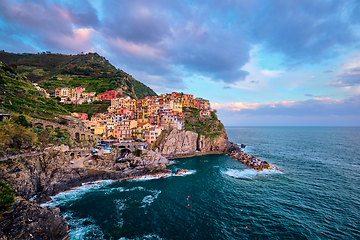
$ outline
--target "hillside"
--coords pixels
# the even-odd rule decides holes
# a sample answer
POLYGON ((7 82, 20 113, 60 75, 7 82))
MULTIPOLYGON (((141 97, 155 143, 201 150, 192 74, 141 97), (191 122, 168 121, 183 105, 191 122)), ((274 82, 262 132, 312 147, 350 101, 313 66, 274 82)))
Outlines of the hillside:
POLYGON ((25 76, 18 75, 14 69, 10 67, 4 65, 0 63, 0 109, 11 112, 23 113, 28 115, 32 117, 50 119, 54 118, 56 116, 64 114, 69 114, 69 112, 62 107, 63 106, 58 105, 54 99, 48 98, 45 97, 43 92, 37 90, 32 84, 25 76))
POLYGON ((38 83, 40 87, 46 89, 50 94, 54 93, 55 88, 60 87, 85 87, 87 92, 95 92, 99 94, 109 90, 121 89, 124 94, 136 99, 142 98, 146 96, 156 96, 156 93, 150 88, 135 79, 127 73, 111 65, 108 60, 96 53, 91 53, 74 55, 54 54, 49 52, 37 53, 38 54, 27 53, 17 54, 0 51, 0 62, 17 65, 17 72, 21 75, 25 75, 31 82, 38 83))

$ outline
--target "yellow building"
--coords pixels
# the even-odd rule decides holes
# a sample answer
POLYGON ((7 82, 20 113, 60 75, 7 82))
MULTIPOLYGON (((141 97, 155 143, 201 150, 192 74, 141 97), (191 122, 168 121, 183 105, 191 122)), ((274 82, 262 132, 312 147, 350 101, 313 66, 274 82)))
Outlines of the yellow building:
POLYGON ((150 105, 152 106, 148 106, 148 116, 151 117, 155 117, 153 116, 158 115, 159 107, 159 105, 150 105))
POLYGON ((92 133, 97 135, 101 135, 105 134, 105 126, 103 125, 96 125, 98 126, 91 127, 91 131, 92 133))
POLYGON ((172 110, 176 112, 180 115, 181 115, 182 111, 182 105, 181 101, 176 100, 172 100, 171 102, 170 100, 170 106, 172 110))
POLYGON ((130 99, 126 101, 126 108, 129 110, 134 111, 136 108, 136 100, 132 99, 130 99))
POLYGON ((144 139, 145 135, 145 131, 148 130, 149 126, 149 123, 145 122, 147 123, 143 122, 145 123, 138 123, 136 130, 136 138, 139 139, 144 139))

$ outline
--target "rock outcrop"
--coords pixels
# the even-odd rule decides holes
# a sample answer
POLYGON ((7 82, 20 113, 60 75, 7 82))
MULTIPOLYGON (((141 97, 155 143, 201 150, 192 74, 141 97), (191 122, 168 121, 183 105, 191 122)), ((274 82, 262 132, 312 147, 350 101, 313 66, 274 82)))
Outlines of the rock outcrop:
POLYGON ((172 158, 185 157, 195 155, 210 153, 228 153, 230 144, 229 144, 227 136, 225 130, 218 136, 212 137, 201 135, 191 131, 172 129, 162 140, 155 149, 155 151, 166 157, 172 158))
POLYGON ((125 179, 129 179, 141 176, 164 176, 172 172, 165 167, 169 163, 168 159, 155 152, 145 150, 140 158, 131 154, 125 159, 125 162, 115 163, 115 156, 104 156, 104 160, 100 157, 96 160, 92 160, 92 164, 88 164, 86 168, 72 168, 67 155, 60 151, 56 151, 37 156, 31 156, 0 162, 0 181, 7 182, 14 191, 15 195, 19 196, 11 210, 3 214, 4 218, 0 220, 0 239, 61 239, 66 236, 66 230, 64 231, 67 225, 59 215, 59 209, 55 208, 49 210, 41 208, 39 204, 50 200, 50 197, 74 187, 81 185, 81 183, 105 179, 112 179, 116 180, 125 179), (26 201, 36 196, 35 200, 31 202, 26 201))
POLYGON ((2 218, 0 221, 0 239, 34 239, 38 240, 55 239, 66 239, 68 234, 67 233, 68 227, 64 219, 59 215, 60 209, 55 207, 51 209, 42 208, 38 204, 27 201, 20 197, 16 197, 14 204, 10 210, 2 214, 2 218))
POLYGON ((176 129, 172 129, 169 133, 160 144, 159 148, 156 150, 161 154, 166 156, 173 155, 179 155, 192 153, 196 151, 197 149, 197 144, 198 134, 190 131, 180 131, 176 129))
POLYGON ((221 132, 221 135, 214 137, 205 137, 204 135, 200 135, 198 138, 198 145, 197 143, 198 148, 197 150, 201 152, 217 152, 224 153, 228 152, 229 148, 229 144, 227 135, 225 131, 221 132))
POLYGON ((166 165, 169 164, 169 160, 158 153, 152 151, 144 150, 140 158, 130 153, 121 163, 115 163, 115 156, 105 155, 96 160, 87 163, 85 168, 72 168, 67 155, 60 151, 56 151, 37 156, 30 156, 14 160, 10 160, 2 163, 2 171, 0 175, 0 180, 8 183, 14 190, 15 195, 20 196, 27 200, 37 195, 36 201, 41 203, 50 200, 49 196, 53 196, 60 192, 66 191, 73 187, 81 185, 81 183, 105 179, 112 179, 117 180, 123 178, 152 174, 171 171, 166 169, 166 165))

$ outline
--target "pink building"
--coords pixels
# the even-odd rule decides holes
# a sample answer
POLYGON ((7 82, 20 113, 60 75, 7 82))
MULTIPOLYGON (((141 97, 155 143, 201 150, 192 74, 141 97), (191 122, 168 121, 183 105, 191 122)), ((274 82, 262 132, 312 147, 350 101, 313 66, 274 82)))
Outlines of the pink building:
POLYGON ((110 100, 116 98, 118 98, 122 93, 118 91, 112 90, 110 91, 108 91, 102 94, 97 96, 97 100, 110 100))
POLYGON ((118 139, 120 142, 126 140, 131 140, 131 134, 130 121, 125 120, 125 121, 120 122, 115 128, 114 133, 114 137, 118 139))

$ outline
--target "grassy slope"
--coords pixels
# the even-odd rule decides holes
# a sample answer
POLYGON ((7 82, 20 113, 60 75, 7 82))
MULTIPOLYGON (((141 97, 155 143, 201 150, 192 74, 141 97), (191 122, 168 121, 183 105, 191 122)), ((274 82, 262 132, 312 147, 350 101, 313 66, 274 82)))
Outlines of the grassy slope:
POLYGON ((185 120, 184 129, 186 130, 195 132, 201 135, 204 135, 208 137, 215 137, 219 136, 223 132, 224 128, 223 124, 218 120, 215 110, 211 112, 211 118, 199 118, 199 110, 195 108, 189 108, 191 109, 184 110, 184 114, 185 120))
POLYGON ((156 94, 153 90, 135 79, 130 75, 123 71, 115 68, 103 57, 95 53, 73 55, 55 54, 46 53, 36 54, 31 54, 27 53, 19 54, 8 53, 2 51, 0 54, 0 60, 4 63, 15 63, 18 67, 17 71, 21 74, 26 75, 30 81, 39 83, 39 86, 45 88, 50 94, 54 92, 55 88, 60 87, 85 87, 87 91, 93 91, 99 94, 109 90, 120 89, 127 95, 137 99, 147 96, 155 96, 156 94))
POLYGON ((55 116, 63 114, 68 114, 68 111, 61 106, 57 104, 55 100, 46 98, 41 91, 36 90, 30 82, 17 74, 11 73, 8 71, 4 71, 0 63, 0 109, 11 112, 23 113, 33 117, 43 118, 47 119, 51 119, 55 116))

